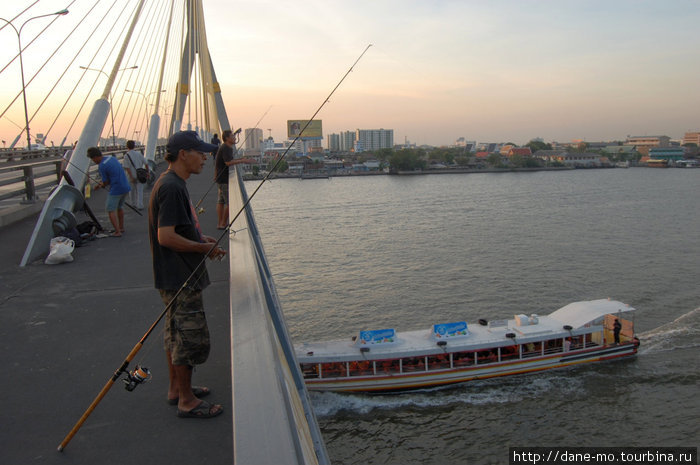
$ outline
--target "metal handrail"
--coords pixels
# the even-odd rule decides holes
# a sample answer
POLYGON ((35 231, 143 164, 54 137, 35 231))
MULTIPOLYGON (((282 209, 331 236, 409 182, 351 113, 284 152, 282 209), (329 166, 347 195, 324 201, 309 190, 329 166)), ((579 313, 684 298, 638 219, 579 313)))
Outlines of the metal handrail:
MULTIPOLYGON (((21 197, 23 202, 32 202, 37 200, 37 191, 58 184, 61 178, 61 170, 62 158, 55 158, 56 154, 54 153, 54 158, 50 160, 38 162, 26 162, 0 168, 0 174, 16 171, 23 171, 22 175, 8 178, 0 181, 0 187, 23 182, 23 187, 0 194, 0 201, 21 197), (38 176, 35 172, 35 169, 44 167, 50 165, 55 165, 55 171, 51 172, 45 172, 38 176)), ((123 154, 129 149, 123 148, 115 150, 107 150, 103 151, 103 155, 114 155, 118 158, 123 158, 123 154)), ((165 146, 158 146, 156 152, 156 159, 162 158, 165 146)), ((88 170, 88 175, 92 175, 97 167, 91 166, 88 170)), ((24 153, 48 152, 46 151, 24 151, 24 153)), ((15 154, 20 152, 13 151, 15 154)), ((0 156, 4 155, 0 152, 0 156)))

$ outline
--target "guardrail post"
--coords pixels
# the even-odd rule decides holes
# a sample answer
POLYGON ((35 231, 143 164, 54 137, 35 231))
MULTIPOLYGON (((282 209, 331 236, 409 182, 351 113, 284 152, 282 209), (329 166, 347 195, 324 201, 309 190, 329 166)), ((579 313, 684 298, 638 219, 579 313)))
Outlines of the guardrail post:
POLYGON ((34 181, 33 170, 32 166, 24 166, 23 169, 25 186, 25 190, 26 198, 22 203, 34 203, 36 200, 36 195, 34 181))
POLYGON ((62 178, 62 169, 63 161, 61 160, 55 162, 57 179, 57 183, 61 183, 60 182, 62 178))

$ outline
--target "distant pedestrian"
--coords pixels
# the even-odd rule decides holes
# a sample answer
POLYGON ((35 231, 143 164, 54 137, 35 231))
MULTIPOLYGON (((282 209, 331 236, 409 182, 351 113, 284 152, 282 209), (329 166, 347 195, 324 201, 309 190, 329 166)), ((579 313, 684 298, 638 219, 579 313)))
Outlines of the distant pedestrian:
POLYGON ((124 215, 123 206, 129 193, 131 188, 121 165, 117 159, 112 156, 105 157, 98 147, 91 147, 87 149, 87 155, 98 167, 102 182, 96 185, 94 189, 105 188, 109 187, 109 191, 106 203, 106 210, 114 229, 110 235, 114 237, 120 237, 125 232, 124 225, 124 215))
POLYGON ((132 189, 129 194, 129 198, 132 204, 135 204, 136 208, 140 210, 144 208, 143 199, 143 195, 145 182, 140 182, 138 178, 138 169, 146 169, 146 162, 142 153, 135 149, 135 142, 132 140, 128 140, 126 144, 127 149, 129 149, 122 160, 122 165, 130 181, 132 189))
POLYGON ((613 327, 614 336, 614 340, 615 344, 619 344, 620 342, 620 334, 622 327, 622 326, 620 322, 616 317, 613 327))
POLYGON ((202 262, 207 257, 214 259, 223 257, 227 252, 216 245, 216 239, 203 234, 185 182, 193 174, 199 174, 203 169, 207 156, 215 147, 202 141, 194 131, 179 131, 168 139, 166 160, 169 164, 168 169, 157 179, 151 194, 149 206, 149 235, 151 246, 155 286, 159 291, 163 302, 169 306, 165 319, 164 339, 169 371, 168 403, 178 406, 177 417, 210 418, 223 413, 223 406, 198 399, 211 393, 207 387, 192 387, 193 366, 202 364, 207 360, 210 350, 209 332, 203 307, 202 292, 210 283, 206 267, 202 262))
POLYGON ((255 163, 250 159, 234 159, 234 147, 238 140, 239 131, 235 133, 230 130, 225 130, 222 134, 223 142, 218 148, 215 160, 215 181, 218 187, 217 210, 217 229, 223 230, 227 227, 229 215, 228 206, 228 193, 229 167, 236 164, 247 163, 255 163))
POLYGON ((219 139, 217 134, 214 134, 211 140, 211 144, 216 146, 218 148, 210 154, 215 158, 217 151, 219 146, 221 143, 220 139, 219 139))

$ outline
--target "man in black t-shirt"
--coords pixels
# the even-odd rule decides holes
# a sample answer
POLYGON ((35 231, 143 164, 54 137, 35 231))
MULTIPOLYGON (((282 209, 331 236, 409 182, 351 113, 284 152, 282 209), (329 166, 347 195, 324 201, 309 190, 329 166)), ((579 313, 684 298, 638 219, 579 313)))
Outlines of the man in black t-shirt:
POLYGON ((223 131, 222 136, 223 142, 218 148, 215 160, 215 181, 218 187, 217 210, 217 218, 218 220, 217 229, 223 230, 227 227, 229 215, 228 206, 228 194, 229 166, 244 163, 252 163, 255 161, 248 159, 234 159, 234 149, 240 130, 239 128, 235 133, 230 130, 223 131))
POLYGON ((155 286, 160 292, 162 300, 168 307, 165 319, 164 340, 169 369, 168 403, 178 406, 178 417, 210 418, 223 412, 223 406, 198 399, 210 393, 207 387, 193 387, 191 383, 193 365, 205 363, 210 349, 208 329, 202 303, 202 290, 210 284, 205 262, 206 257, 213 259, 221 258, 227 253, 216 245, 216 239, 202 233, 196 213, 191 203, 186 183, 190 175, 201 173, 207 154, 214 150, 214 146, 201 140, 194 131, 182 131, 172 135, 168 141, 166 159, 169 164, 168 170, 162 174, 155 184, 151 194, 149 209, 149 235, 151 246, 155 286))

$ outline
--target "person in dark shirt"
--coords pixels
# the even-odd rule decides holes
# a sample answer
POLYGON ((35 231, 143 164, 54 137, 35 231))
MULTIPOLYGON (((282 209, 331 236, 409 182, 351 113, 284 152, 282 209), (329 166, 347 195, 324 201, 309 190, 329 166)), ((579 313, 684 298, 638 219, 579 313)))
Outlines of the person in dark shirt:
POLYGON ((204 258, 220 259, 227 253, 216 245, 216 239, 203 234, 195 211, 190 200, 186 182, 190 175, 201 173, 207 154, 214 150, 214 146, 201 140, 194 131, 181 131, 172 135, 168 141, 166 159, 169 164, 168 170, 161 175, 152 189, 149 207, 149 235, 151 246, 155 287, 159 290, 162 300, 169 307, 165 317, 164 340, 169 369, 168 403, 178 406, 177 416, 181 417, 210 418, 223 413, 223 407, 218 404, 211 404, 198 398, 210 394, 207 387, 193 387, 191 383, 193 366, 204 363, 208 357, 210 349, 209 333, 202 301, 202 291, 210 284, 204 258))
POLYGON ((621 323, 620 323, 619 319, 615 319, 614 325, 613 326, 614 336, 614 340, 615 344, 619 344, 620 342, 620 334, 622 327, 621 323))
POLYGON ((229 215, 228 206, 228 194, 229 166, 244 163, 252 163, 255 161, 248 159, 234 159, 234 147, 237 142, 239 131, 233 132, 229 130, 225 130, 222 134, 223 142, 218 148, 215 161, 215 181, 218 187, 217 210, 217 218, 218 220, 217 229, 223 230, 227 227, 229 215))
POLYGON ((216 155, 216 151, 217 151, 218 147, 221 143, 220 139, 219 139, 217 134, 214 134, 210 142, 211 142, 211 144, 217 147, 213 152, 211 152, 212 157, 215 159, 216 155))

